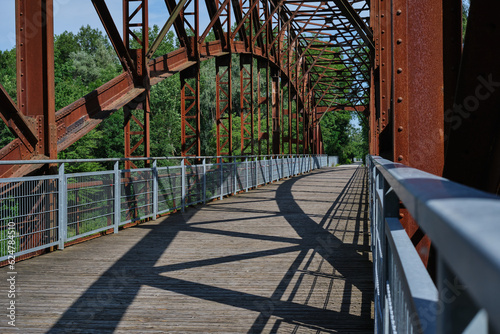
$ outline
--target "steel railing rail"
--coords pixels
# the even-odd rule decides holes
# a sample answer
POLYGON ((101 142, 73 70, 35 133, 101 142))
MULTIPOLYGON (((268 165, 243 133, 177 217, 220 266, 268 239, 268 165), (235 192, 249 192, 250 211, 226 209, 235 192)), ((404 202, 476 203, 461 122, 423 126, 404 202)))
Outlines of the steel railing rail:
POLYGON ((367 156, 367 164, 370 175, 370 216, 372 223, 372 247, 374 262, 375 300, 375 320, 377 333, 403 333, 483 333, 500 332, 500 225, 500 198, 450 181, 440 177, 374 156, 367 156), (424 232, 429 236, 437 252, 437 281, 435 285, 421 262, 418 254, 399 221, 400 200, 424 232))
POLYGON ((116 234, 122 225, 147 219, 155 219, 160 215, 176 210, 184 211, 187 206, 202 203, 212 199, 219 198, 285 178, 305 173, 328 165, 328 157, 324 155, 268 155, 264 156, 228 156, 84 159, 25 161, 0 161, 0 164, 54 164, 58 166, 58 175, 0 179, 0 262, 8 259, 13 249, 16 257, 53 246, 63 249, 67 242, 106 231, 113 230, 116 234), (114 168, 106 171, 70 173, 66 172, 68 164, 86 162, 114 162, 114 168), (120 163, 125 161, 150 161, 150 168, 120 169, 120 163), (178 164, 171 166, 158 166, 158 162, 163 160, 177 160, 178 164))

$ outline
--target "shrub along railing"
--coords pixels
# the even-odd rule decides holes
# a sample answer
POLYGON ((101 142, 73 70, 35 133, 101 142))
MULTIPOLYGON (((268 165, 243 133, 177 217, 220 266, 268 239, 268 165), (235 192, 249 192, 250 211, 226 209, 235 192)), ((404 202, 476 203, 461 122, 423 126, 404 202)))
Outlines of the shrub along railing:
POLYGON ((375 301, 375 328, 378 333, 500 333, 500 198, 403 165, 372 156, 367 156, 367 163, 370 176, 370 216, 372 224, 372 248, 374 263, 375 301), (432 281, 411 241, 399 221, 400 200, 432 242, 437 251, 437 285, 432 281))
POLYGON ((0 179, 0 262, 6 260, 13 252, 16 257, 54 246, 62 250, 67 242, 112 229, 116 234, 120 226, 147 219, 155 219, 160 215, 176 210, 184 211, 186 207, 239 192, 275 181, 304 173, 328 165, 328 157, 324 155, 281 155, 277 156, 205 157, 175 157, 153 158, 58 160, 28 161, 1 161, 0 164, 58 164, 58 175, 0 179), (114 170, 79 173, 65 173, 68 164, 89 163, 114 163, 114 170), (150 168, 120 169, 120 164, 127 160, 149 162, 150 168))

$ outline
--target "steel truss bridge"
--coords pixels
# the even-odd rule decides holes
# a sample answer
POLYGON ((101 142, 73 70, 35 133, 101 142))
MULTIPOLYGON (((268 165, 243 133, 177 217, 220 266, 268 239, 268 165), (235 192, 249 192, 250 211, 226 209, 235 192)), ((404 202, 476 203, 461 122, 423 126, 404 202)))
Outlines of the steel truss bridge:
MULTIPOLYGON (((373 249, 385 248, 374 256, 377 276, 376 327, 395 332, 401 331, 401 323, 421 331, 451 332, 500 327, 494 316, 500 307, 491 297, 499 294, 487 289, 499 283, 500 261, 489 238, 466 229, 464 219, 450 221, 440 216, 439 212, 454 213, 448 206, 436 208, 430 202, 433 187, 440 189, 439 201, 449 195, 453 198, 472 198, 486 204, 474 206, 480 216, 478 226, 498 237, 498 195, 500 191, 500 65, 500 49, 493 45, 500 37, 497 17, 500 3, 492 0, 472 1, 465 31, 462 0, 334 0, 330 1, 188 0, 165 0, 165 22, 156 41, 148 41, 149 18, 148 0, 123 0, 123 29, 118 28, 105 0, 91 0, 123 68, 121 74, 68 106, 55 111, 54 72, 54 33, 53 0, 16 0, 17 103, 0 87, 0 116, 16 139, 0 150, 0 178, 11 180, 4 193, 17 189, 23 177, 41 177, 49 183, 65 177, 64 168, 57 171, 57 154, 73 144, 122 107, 125 112, 125 169, 112 171, 108 185, 113 185, 112 177, 123 173, 125 188, 132 182, 133 161, 150 158, 150 88, 171 75, 179 74, 181 103, 181 141, 184 171, 186 160, 201 168, 201 154, 200 63, 215 58, 217 150, 215 173, 224 174, 224 163, 231 165, 236 176, 240 163, 248 168, 270 168, 273 181, 273 158, 288 169, 299 161, 324 161, 320 122, 325 113, 346 110, 357 112, 369 127, 371 214, 374 225, 372 232, 379 242, 373 249), (466 282, 475 282, 449 250, 460 248, 473 252, 467 263, 483 263, 477 269, 489 271, 482 288, 476 281, 471 289, 439 315, 439 300, 426 299, 426 309, 441 319, 457 319, 464 304, 479 304, 466 310, 466 320, 447 330, 440 319, 437 327, 421 325, 425 315, 418 313, 419 296, 437 293, 429 287, 415 294, 411 284, 420 284, 413 278, 428 275, 426 282, 439 281, 438 290, 442 291, 455 274, 466 282), (403 257, 386 250, 408 242, 398 239, 398 223, 404 228, 417 257, 425 268, 424 272, 405 274, 403 257), (240 142, 233 142, 233 118, 235 114, 232 87, 234 80, 240 83, 240 142), (175 31, 180 48, 159 57, 152 57, 170 29, 175 31), (407 303, 395 297, 393 287, 406 274, 407 303), (453 236, 457 244, 448 247, 443 234, 453 236), (439 231, 425 221, 426 216, 442 227, 439 231), (424 184, 428 187, 413 186, 412 175, 424 184), (468 230, 476 239, 461 238, 468 230), (395 269, 389 275, 388 255, 395 269), (401 172, 399 168, 414 168, 410 174, 401 172), (233 77, 233 67, 239 68, 239 76, 233 77), (243 157, 233 158, 236 149, 243 157), (233 60, 233 54, 239 55, 237 65, 233 60), (206 40, 210 33, 216 40, 206 40)), ((148 166, 153 176, 156 166, 148 166)))

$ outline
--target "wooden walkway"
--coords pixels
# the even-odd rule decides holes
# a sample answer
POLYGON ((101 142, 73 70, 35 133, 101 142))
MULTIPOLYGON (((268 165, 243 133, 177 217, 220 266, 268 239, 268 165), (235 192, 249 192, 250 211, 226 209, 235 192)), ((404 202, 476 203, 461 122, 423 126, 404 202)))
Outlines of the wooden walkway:
MULTIPOLYGON (((366 169, 356 166, 323 169, 201 206, 132 228, 26 261, 17 263, 16 332, 8 327, 6 315, 2 315, 0 332, 33 333, 324 333, 373 333, 373 289, 367 199, 366 169)), ((7 268, 1 268, 1 308, 6 312, 6 286, 7 268)))

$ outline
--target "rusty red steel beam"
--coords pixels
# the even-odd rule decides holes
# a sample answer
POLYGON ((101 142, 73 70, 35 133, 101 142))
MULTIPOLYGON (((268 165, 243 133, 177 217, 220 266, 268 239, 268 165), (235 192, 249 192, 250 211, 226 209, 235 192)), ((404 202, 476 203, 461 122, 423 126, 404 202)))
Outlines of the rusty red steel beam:
POLYGON ((209 6, 209 4, 213 4, 213 1, 206 0, 206 4, 207 2, 207 7, 209 10, 211 18, 212 18, 210 23, 209 23, 204 31, 200 36, 198 40, 199 44, 203 43, 207 35, 209 34, 210 30, 216 26, 218 21, 218 25, 220 25, 220 32, 218 29, 214 29, 215 32, 219 31, 220 39, 220 40, 224 41, 223 36, 224 38, 224 34, 222 30, 222 26, 220 22, 220 15, 223 13, 227 6, 230 0, 226 0, 222 3, 218 9, 213 8, 213 6, 209 6))
POLYGON ((119 59, 125 72, 129 72, 133 75, 137 72, 136 67, 131 55, 127 49, 123 41, 117 28, 106 4, 105 0, 91 0, 99 17, 103 25, 119 59))
POLYGON ((13 134, 22 141, 24 145, 30 152, 34 151, 38 141, 36 130, 32 121, 18 110, 17 106, 5 90, 3 86, 0 83, 0 117, 8 127, 13 134))
POLYGON ((149 60, 151 59, 163 40, 171 27, 175 22, 179 16, 187 0, 181 0, 172 11, 172 12, 167 21, 162 28, 160 32, 150 47, 145 57, 149 60))
POLYGON ((230 0, 226 0, 220 7, 217 0, 205 0, 207 8, 211 21, 208 25, 205 32, 200 35, 204 38, 200 38, 199 42, 201 43, 204 42, 204 39, 209 32, 213 26, 215 36, 217 40, 221 40, 224 46, 226 45, 226 41, 225 36, 223 29, 223 24, 220 20, 221 15, 224 11, 229 1, 230 0))
POLYGON ((341 12, 350 22, 368 47, 372 50, 374 49, 373 39, 373 35, 371 31, 367 26, 358 13, 347 0, 332 0, 337 6, 341 12))
MULTIPOLYGON (((17 138, 0 150, 0 160, 23 160, 35 157, 40 160, 57 157, 56 144, 56 128, 54 111, 55 107, 53 49, 53 4, 51 0, 44 1, 40 0, 31 1, 23 0, 16 0, 16 24, 17 38, 16 42, 17 58, 17 92, 18 106, 16 111, 11 108, 15 107, 9 97, 3 92, 4 107, 10 109, 3 117, 8 123, 10 119, 15 122, 14 126, 26 133, 17 138), (27 124, 31 123, 31 132, 23 123, 27 124), (46 23, 43 25, 38 24, 39 20, 46 23), (37 141, 33 140, 33 133, 35 134, 37 141)), ((35 166, 25 166, 21 168, 14 166, 1 166, 0 175, 9 176, 19 172, 23 175, 32 171, 35 166)), ((13 129, 16 136, 18 131, 13 129)))
MULTIPOLYGON (((187 48, 189 54, 192 52, 191 47, 189 39, 187 33, 185 29, 183 20, 182 15, 179 15, 174 21, 174 28, 176 32, 181 47, 187 48)), ((176 0, 164 0, 170 15, 174 14, 177 5, 175 1, 176 0)))
MULTIPOLYGON (((145 88, 144 92, 135 100, 124 106, 124 155, 126 158, 135 157, 150 157, 150 88, 149 65, 147 53, 149 48, 149 19, 148 0, 123 0, 123 39, 124 45, 128 52, 134 56, 135 66, 135 72, 131 74, 135 79, 134 86, 137 88, 145 88), (140 47, 132 49, 130 43, 131 39, 135 40, 140 47), (133 114, 139 111, 137 110, 142 110, 142 122, 133 114), (138 156, 136 153, 141 145, 143 150, 138 156), (140 28, 139 34, 132 29, 135 27, 140 28), (139 126, 140 131, 134 131, 133 126, 139 126)), ((131 161, 125 161, 125 169, 130 169, 136 165, 131 161)))

